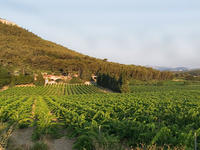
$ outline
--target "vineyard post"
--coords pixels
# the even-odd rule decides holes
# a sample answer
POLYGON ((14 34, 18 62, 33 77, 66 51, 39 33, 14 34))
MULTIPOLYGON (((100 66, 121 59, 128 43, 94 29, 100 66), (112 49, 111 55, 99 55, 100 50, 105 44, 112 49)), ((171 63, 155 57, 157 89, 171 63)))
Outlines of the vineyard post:
POLYGON ((194 138, 195 144, 194 142, 195 145, 195 150, 197 150, 197 138, 196 131, 194 136, 195 140, 194 138))

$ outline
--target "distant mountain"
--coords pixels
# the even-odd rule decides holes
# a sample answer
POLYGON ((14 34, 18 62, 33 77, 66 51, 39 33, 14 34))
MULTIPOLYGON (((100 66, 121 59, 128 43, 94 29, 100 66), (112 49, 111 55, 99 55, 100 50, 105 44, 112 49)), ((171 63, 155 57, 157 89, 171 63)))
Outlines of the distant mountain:
POLYGON ((189 69, 185 67, 174 67, 176 68, 166 67, 157 66, 153 67, 153 68, 160 71, 166 71, 179 72, 189 71, 189 69))
POLYGON ((50 41, 45 40, 38 36, 20 27, 14 23, 10 21, 4 19, 0 19, 0 65, 6 66, 6 67, 14 70, 25 70, 30 72, 39 71, 61 74, 77 74, 83 79, 89 80, 92 74, 96 74, 100 73, 105 74, 109 74, 118 78, 122 73, 126 74, 127 78, 132 78, 140 80, 150 80, 155 79, 164 80, 172 77, 172 74, 163 72, 164 73, 160 73, 160 71, 151 68, 140 66, 130 65, 126 65, 107 61, 107 59, 99 59, 82 54, 57 44, 50 41))

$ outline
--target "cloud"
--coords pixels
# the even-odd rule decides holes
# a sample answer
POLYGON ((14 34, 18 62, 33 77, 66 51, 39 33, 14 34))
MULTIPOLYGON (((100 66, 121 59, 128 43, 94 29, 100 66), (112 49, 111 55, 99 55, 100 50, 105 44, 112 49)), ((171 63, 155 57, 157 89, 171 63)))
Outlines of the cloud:
POLYGON ((191 1, 185 0, 170 0, 166 1, 154 0, 148 1, 150 0, 104 0, 100 1, 88 0, 77 0, 71 1, 67 0, 49 1, 45 0, 41 1, 37 0, 5 0, 7 1, 1 2, 0 9, 1 16, 15 22, 48 40, 54 41, 82 53, 100 58, 107 58, 112 61, 129 64, 148 65, 177 66, 196 67, 200 66, 200 62, 198 58, 200 54, 199 48, 200 46, 198 39, 200 39, 200 1, 192 0, 191 1))

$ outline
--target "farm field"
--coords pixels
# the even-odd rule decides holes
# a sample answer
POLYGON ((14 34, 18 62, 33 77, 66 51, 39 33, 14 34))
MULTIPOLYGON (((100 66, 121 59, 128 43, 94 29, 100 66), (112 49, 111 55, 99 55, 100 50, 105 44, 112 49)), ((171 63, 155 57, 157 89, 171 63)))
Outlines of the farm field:
POLYGON ((29 96, 32 95, 38 95, 42 96, 49 95, 53 95, 62 96, 66 95, 83 94, 102 93, 102 91, 98 88, 96 86, 90 85, 82 85, 76 84, 78 85, 72 84, 58 84, 56 85, 48 85, 44 86, 30 87, 18 87, 10 88, 7 90, 1 93, 0 92, 0 97, 3 96, 18 96, 25 95, 29 96))
POLYGON ((194 149, 195 133, 196 133, 197 146, 199 147, 200 139, 198 138, 200 135, 200 86, 131 86, 131 93, 124 94, 114 93, 102 93, 96 86, 76 85, 50 85, 45 87, 23 87, 11 88, 0 93, 0 133, 1 135, 0 140, 2 147, 6 147, 9 136, 9 133, 17 128, 33 128, 32 139, 35 142, 40 141, 42 137, 48 135, 52 138, 59 138, 62 136, 67 136, 76 139, 74 143, 74 149, 84 149, 88 150, 99 149, 128 149, 155 145, 168 148, 167 147, 183 149, 194 149), (63 134, 62 130, 67 130, 67 135, 63 134))
POLYGON ((183 91, 199 91, 200 89, 200 84, 196 85, 176 85, 160 86, 144 85, 130 86, 131 92, 132 93, 138 93, 150 92, 153 93, 151 92, 155 93, 153 92, 161 93, 159 92, 164 93, 175 91, 173 92, 178 91, 176 92, 183 91))

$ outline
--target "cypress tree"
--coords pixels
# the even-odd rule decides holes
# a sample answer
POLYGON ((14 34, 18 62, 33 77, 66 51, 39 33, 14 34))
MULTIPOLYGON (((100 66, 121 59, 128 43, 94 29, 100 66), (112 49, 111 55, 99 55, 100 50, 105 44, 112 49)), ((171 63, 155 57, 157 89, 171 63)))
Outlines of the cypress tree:
POLYGON ((119 81, 118 79, 119 91, 122 93, 126 93, 130 92, 128 81, 126 77, 125 73, 122 73, 120 76, 119 81))
POLYGON ((41 73, 39 73, 37 77, 37 80, 33 83, 37 86, 43 86, 45 83, 45 81, 41 73))

